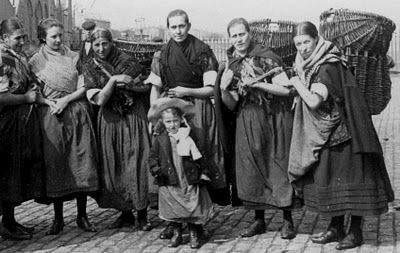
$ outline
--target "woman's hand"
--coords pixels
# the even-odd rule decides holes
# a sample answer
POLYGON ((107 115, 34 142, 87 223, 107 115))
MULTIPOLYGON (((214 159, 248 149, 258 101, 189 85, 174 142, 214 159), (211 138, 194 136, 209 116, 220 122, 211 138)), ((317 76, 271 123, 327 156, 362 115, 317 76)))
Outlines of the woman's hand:
POLYGON ((221 78, 220 90, 221 89, 223 91, 227 90, 231 83, 233 79, 233 76, 234 74, 232 70, 225 68, 225 69, 221 78))
POLYGON ((39 93, 37 91, 31 90, 29 90, 24 94, 25 98, 25 102, 30 104, 32 103, 36 103, 38 100, 39 93))
POLYGON ((65 97, 61 98, 52 100, 55 104, 54 106, 50 108, 51 114, 53 115, 57 114, 55 115, 61 114, 68 105, 69 104, 69 100, 65 97))
POLYGON ((291 78, 289 83, 287 87, 289 88, 293 87, 297 90, 296 86, 297 88, 299 85, 303 85, 299 77, 297 76, 295 76, 291 78))
POLYGON ((168 90, 168 97, 175 98, 173 97, 181 98, 187 96, 187 90, 189 89, 181 86, 177 86, 177 87, 168 90))
POLYGON ((133 80, 134 79, 130 76, 125 74, 121 74, 119 75, 115 75, 112 77, 114 81, 115 82, 117 87, 123 87, 127 84, 132 82, 133 80))

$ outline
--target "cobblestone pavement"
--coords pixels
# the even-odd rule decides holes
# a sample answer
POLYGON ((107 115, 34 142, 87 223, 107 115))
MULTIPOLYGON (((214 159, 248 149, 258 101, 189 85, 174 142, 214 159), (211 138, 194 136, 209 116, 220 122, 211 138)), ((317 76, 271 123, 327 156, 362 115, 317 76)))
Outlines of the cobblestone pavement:
MULTIPOLYGON (((66 225, 63 232, 56 236, 46 236, 45 232, 51 225, 53 214, 52 207, 38 204, 32 201, 24 203, 16 209, 17 220, 26 225, 35 226, 37 231, 32 240, 18 242, 0 239, 0 252, 94 252, 136 252, 151 253, 162 252, 177 253, 192 252, 205 253, 212 252, 225 253, 291 252, 337 252, 334 248, 337 243, 331 243, 323 246, 314 244, 310 241, 310 234, 322 231, 327 227, 328 221, 311 212, 299 211, 294 212, 295 225, 298 235, 294 240, 282 240, 279 235, 282 217, 282 213, 274 210, 266 211, 267 233, 247 239, 239 237, 240 230, 248 226, 253 218, 252 213, 241 208, 223 207, 217 207, 216 214, 206 227, 212 238, 198 250, 191 250, 187 244, 174 249, 167 247, 168 241, 158 239, 158 235, 166 224, 158 218, 156 209, 150 211, 150 219, 155 228, 150 232, 138 231, 136 227, 119 229, 107 229, 108 225, 118 216, 118 212, 110 209, 99 209, 94 200, 90 199, 88 206, 89 219, 97 226, 99 232, 95 233, 84 232, 77 228, 75 221, 76 215, 76 205, 74 201, 65 203, 64 208, 66 225)), ((392 100, 384 112, 374 118, 374 122, 380 137, 384 151, 388 171, 391 178, 395 193, 399 193, 400 187, 400 119, 400 74, 393 76, 392 100)), ((379 217, 367 217, 364 223, 364 243, 360 248, 344 251, 364 253, 372 252, 387 253, 400 252, 400 213, 393 208, 400 204, 398 200, 390 208, 389 212, 379 217)))

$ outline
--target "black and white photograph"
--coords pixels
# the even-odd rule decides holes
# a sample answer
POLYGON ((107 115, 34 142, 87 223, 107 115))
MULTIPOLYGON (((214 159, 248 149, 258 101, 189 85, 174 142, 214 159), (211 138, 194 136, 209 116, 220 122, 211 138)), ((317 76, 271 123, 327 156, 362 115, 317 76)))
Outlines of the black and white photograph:
POLYGON ((369 253, 400 253, 400 162, 400 0, 279 0, 0 0, 0 253, 321 253, 336 252, 369 253))

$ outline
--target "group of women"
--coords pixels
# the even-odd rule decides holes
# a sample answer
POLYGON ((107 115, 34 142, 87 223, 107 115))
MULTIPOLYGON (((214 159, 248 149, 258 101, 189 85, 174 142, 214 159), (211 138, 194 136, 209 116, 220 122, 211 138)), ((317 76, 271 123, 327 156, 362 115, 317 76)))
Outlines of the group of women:
POLYGON ((131 210, 137 210, 139 229, 150 231, 151 227, 147 219, 147 177, 146 162, 150 144, 145 103, 140 102, 142 92, 150 92, 150 86, 133 79, 144 73, 144 68, 134 59, 120 53, 113 45, 110 30, 99 30, 92 35, 92 46, 97 56, 78 68, 78 53, 72 51, 62 43, 63 27, 61 23, 51 18, 40 21, 37 29, 40 46, 35 54, 28 60, 22 50, 26 34, 18 19, 12 18, 2 21, 1 26, 2 45, 1 50, 1 92, 0 96, 1 110, 1 150, 0 155, 2 163, 1 178, 1 194, 3 217, 1 234, 4 238, 19 239, 30 239, 33 233, 33 228, 26 227, 16 222, 14 216, 14 207, 26 200, 34 199, 40 203, 54 204, 54 221, 47 234, 58 234, 64 229, 63 201, 76 198, 77 202, 77 226, 88 232, 95 232, 96 228, 89 222, 86 212, 86 203, 88 194, 96 199, 101 207, 114 207, 123 213, 111 226, 113 228, 136 222, 131 210), (89 102, 100 106, 96 122, 93 118, 93 108, 89 102), (77 70, 83 68, 84 76, 77 70))
MULTIPOLYGON (((294 43, 298 51, 293 69, 289 70, 275 53, 251 40, 249 23, 243 18, 233 19, 226 29, 233 45, 227 52, 227 62, 219 67, 211 48, 189 33, 191 25, 187 13, 176 9, 167 16, 167 25, 171 39, 154 57, 149 77, 137 60, 121 52, 113 45, 110 30, 96 29, 90 36, 94 57, 77 68, 78 55, 62 44, 63 26, 55 19, 44 19, 38 25, 39 50, 28 60, 22 51, 25 35, 21 23, 16 19, 5 20, 1 23, 0 106, 0 158, 2 166, 0 173, 0 195, 3 209, 2 236, 15 239, 29 239, 34 230, 17 223, 14 217, 14 207, 26 200, 34 199, 42 203, 53 203, 55 217, 48 234, 58 234, 63 228, 63 201, 73 198, 77 199, 77 225, 86 231, 97 231, 86 216, 86 195, 94 196, 100 207, 120 209, 121 214, 111 227, 115 228, 135 224, 135 209, 139 229, 147 231, 152 228, 147 218, 149 180, 147 164, 151 143, 151 136, 148 130, 146 93, 150 92, 150 104, 154 104, 160 97, 181 98, 194 104, 194 114, 188 121, 193 133, 193 138, 205 159, 211 181, 207 186, 212 202, 219 204, 241 205, 255 211, 255 221, 240 235, 249 237, 266 232, 264 210, 270 208, 283 209, 282 239, 292 239, 296 236, 291 214, 292 210, 304 206, 308 209, 332 217, 326 232, 311 237, 314 243, 338 242, 337 250, 358 247, 362 242, 362 216, 382 214, 388 210, 388 204, 394 197, 383 159, 382 151, 367 108, 352 75, 335 46, 319 36, 316 28, 311 22, 301 22, 295 29, 294 43), (344 214, 350 214, 350 225, 347 232, 344 223, 344 214), (93 110, 99 106, 98 113, 94 117, 93 110)), ((173 227, 168 225, 159 236, 163 239, 173 237, 173 227)), ((154 132, 161 131, 156 123, 154 132)))

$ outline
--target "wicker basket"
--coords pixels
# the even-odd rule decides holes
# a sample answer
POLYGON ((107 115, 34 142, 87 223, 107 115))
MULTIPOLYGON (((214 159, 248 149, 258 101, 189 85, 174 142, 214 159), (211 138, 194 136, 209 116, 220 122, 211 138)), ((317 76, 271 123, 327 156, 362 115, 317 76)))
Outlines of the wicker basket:
POLYGON ((163 44, 164 43, 148 42, 136 42, 120 40, 115 40, 114 43, 117 48, 140 61, 140 63, 147 67, 149 69, 152 61, 153 55, 156 51, 160 50, 163 44))
POLYGON ((325 39, 333 42, 336 46, 340 48, 347 58, 350 66, 354 67, 357 82, 366 99, 371 114, 375 115, 381 113, 391 99, 391 84, 388 66, 387 53, 393 33, 396 27, 392 20, 376 14, 345 9, 331 9, 322 13, 320 17, 320 34, 325 39))
POLYGON ((269 48, 282 58, 282 59, 288 66, 292 66, 297 52, 293 42, 293 33, 296 23, 288 21, 278 21, 274 22, 269 19, 262 19, 264 20, 253 21, 249 23, 250 27, 250 32, 252 37, 254 41, 263 45, 269 48))

